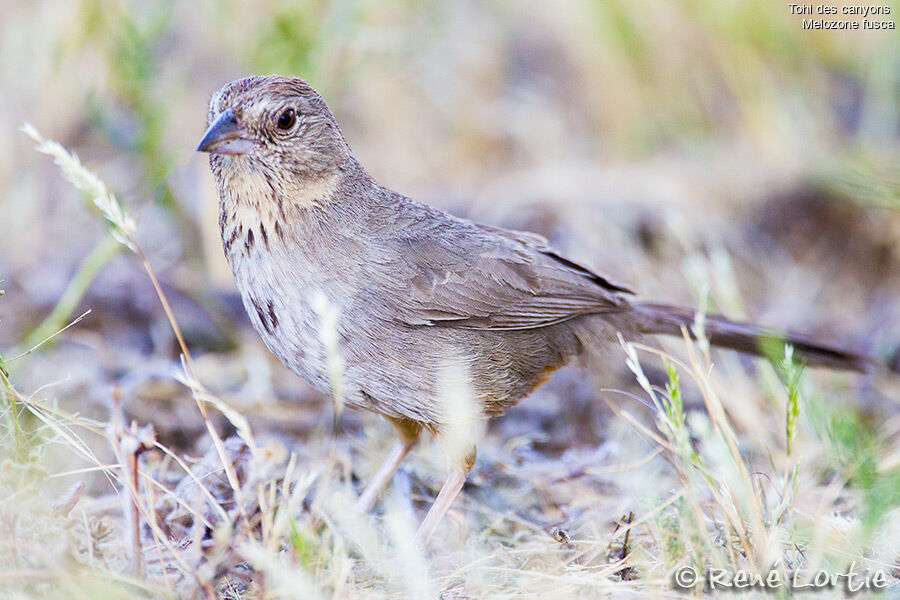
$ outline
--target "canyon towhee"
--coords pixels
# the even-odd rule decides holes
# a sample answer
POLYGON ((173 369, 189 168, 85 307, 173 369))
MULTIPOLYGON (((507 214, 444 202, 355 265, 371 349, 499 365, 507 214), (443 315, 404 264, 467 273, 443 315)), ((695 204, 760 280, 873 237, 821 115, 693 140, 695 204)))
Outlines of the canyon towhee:
MULTIPOLYGON (((313 298, 323 298, 337 311, 337 347, 345 365, 342 374, 344 403, 380 413, 396 427, 401 440, 360 498, 357 507, 367 511, 424 429, 440 436, 450 418, 441 401, 442 373, 461 373, 467 380, 479 420, 498 414, 513 406, 573 358, 604 351, 619 333, 628 339, 647 334, 679 335, 694 322, 693 310, 636 300, 630 290, 560 255, 539 235, 473 223, 419 203, 376 183, 356 160, 324 100, 302 79, 269 76, 246 78, 227 84, 214 95, 209 106, 209 127, 197 150, 208 152, 220 200, 220 226, 224 250, 251 322, 268 347, 288 368, 324 393, 332 393, 328 351, 313 298)), ((758 355, 761 339, 777 337, 756 326, 707 315, 706 332, 712 344, 758 355)), ((419 538, 426 541, 462 487, 475 453, 462 453, 419 529, 419 538)), ((809 364, 862 370, 868 365, 865 357, 791 336, 787 340, 809 364)))

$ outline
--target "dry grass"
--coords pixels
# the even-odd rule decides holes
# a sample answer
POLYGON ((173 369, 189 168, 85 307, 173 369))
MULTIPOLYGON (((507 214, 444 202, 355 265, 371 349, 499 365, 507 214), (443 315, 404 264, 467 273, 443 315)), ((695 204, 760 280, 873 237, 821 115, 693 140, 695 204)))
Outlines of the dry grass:
MULTIPOLYGON (((782 348, 767 363, 714 352, 687 337, 659 347, 624 342, 611 348, 597 386, 568 371, 485 430, 471 479, 429 553, 412 543, 412 534, 440 485, 447 453, 469 445, 471 415, 460 409, 460 434, 453 449, 427 443, 409 459, 373 517, 353 517, 349 507, 393 441, 380 423, 340 409, 340 351, 330 361, 337 398, 320 399, 272 360, 222 292, 214 197, 203 161, 187 158, 201 132, 207 95, 225 80, 249 71, 301 73, 327 94, 359 156, 384 183, 483 221, 541 231, 569 253, 655 296, 816 332, 825 340, 856 331, 853 343, 889 362, 900 338, 900 242, 896 37, 800 33, 782 4, 762 2, 725 10, 719 2, 673 3, 566 0, 552 11, 537 3, 265 3, 264 9, 182 3, 146 5, 126 1, 8 6, 0 29, 0 74, 14 83, 0 101, 0 118, 10 131, 27 119, 79 151, 85 160, 27 130, 62 169, 62 178, 19 137, 0 143, 0 273, 7 291, 0 303, 0 598, 504 598, 685 597, 671 582, 678 567, 817 572, 884 571, 896 595, 900 566, 900 383, 885 369, 865 377, 803 370, 782 348)), ((444 388, 448 412, 466 406, 464 378, 454 373, 444 388)), ((324 324, 341 318, 321 306, 324 324)), ((815 597, 844 597, 840 587, 815 597)))

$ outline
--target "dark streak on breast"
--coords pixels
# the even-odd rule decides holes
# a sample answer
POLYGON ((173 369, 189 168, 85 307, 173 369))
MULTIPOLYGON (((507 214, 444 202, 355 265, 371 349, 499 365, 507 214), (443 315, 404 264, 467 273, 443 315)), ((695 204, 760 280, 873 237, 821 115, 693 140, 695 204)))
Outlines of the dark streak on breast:
POLYGON ((262 238, 264 244, 267 250, 269 247, 269 243, 268 234, 264 225, 260 223, 260 234, 262 238))
POLYGON ((275 187, 272 181, 267 177, 265 180, 269 187, 270 191, 270 195, 276 202, 280 220, 285 218, 284 202, 281 195, 275 187))
POLYGON ((270 333, 276 329, 278 325, 278 318, 274 310, 274 306, 272 301, 270 300, 267 305, 269 318, 272 331, 270 333))
POLYGON ((226 223, 234 216, 229 213, 226 213, 226 209, 225 211, 224 208, 219 211, 218 223, 220 232, 220 235, 224 241, 226 223))
POLYGON ((238 233, 237 228, 233 228, 230 235, 227 240, 224 241, 224 246, 226 254, 229 252, 233 243, 237 237, 238 233))
POLYGON ((251 296, 250 300, 256 312, 260 322, 267 333, 271 334, 274 332, 274 328, 277 323, 277 318, 272 324, 266 316, 274 316, 272 301, 268 302, 268 315, 257 298, 251 296))
POLYGON ((266 322, 266 317, 265 312, 262 307, 259 303, 257 299, 251 296, 250 300, 256 312, 261 324, 268 330, 266 322))
POLYGON ((254 234, 252 229, 248 228, 247 235, 245 241, 245 247, 247 251, 250 251, 254 245, 255 241, 254 238, 254 234))

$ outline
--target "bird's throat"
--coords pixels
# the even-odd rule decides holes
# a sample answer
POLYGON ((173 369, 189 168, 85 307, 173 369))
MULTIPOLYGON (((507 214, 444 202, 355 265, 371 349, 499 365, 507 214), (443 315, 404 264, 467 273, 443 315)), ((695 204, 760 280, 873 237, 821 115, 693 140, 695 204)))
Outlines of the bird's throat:
POLYGON ((303 218, 304 213, 324 206, 331 202, 338 182, 338 174, 325 176, 296 185, 286 185, 282 182, 270 181, 264 174, 252 169, 223 169, 221 177, 217 178, 220 201, 220 230, 226 255, 230 260, 237 255, 248 255, 255 250, 270 250, 273 245, 286 243, 285 234, 296 220, 303 218))

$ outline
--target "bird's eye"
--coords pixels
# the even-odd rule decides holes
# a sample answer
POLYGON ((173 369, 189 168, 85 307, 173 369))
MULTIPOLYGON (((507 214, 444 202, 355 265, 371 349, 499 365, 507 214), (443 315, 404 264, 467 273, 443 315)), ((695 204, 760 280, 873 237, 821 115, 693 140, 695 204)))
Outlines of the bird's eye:
POLYGON ((291 128, 294 124, 296 120, 296 114, 294 108, 287 108, 279 117, 277 123, 278 128, 282 130, 287 130, 291 128))

